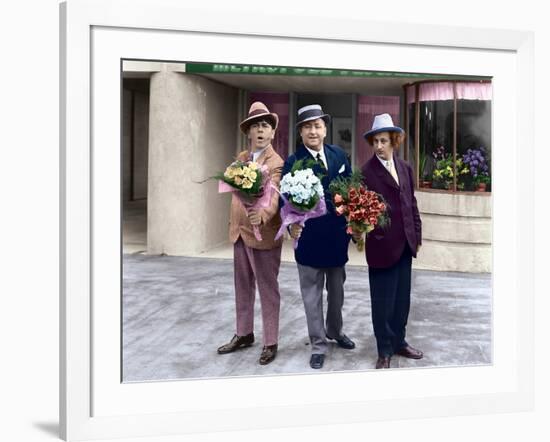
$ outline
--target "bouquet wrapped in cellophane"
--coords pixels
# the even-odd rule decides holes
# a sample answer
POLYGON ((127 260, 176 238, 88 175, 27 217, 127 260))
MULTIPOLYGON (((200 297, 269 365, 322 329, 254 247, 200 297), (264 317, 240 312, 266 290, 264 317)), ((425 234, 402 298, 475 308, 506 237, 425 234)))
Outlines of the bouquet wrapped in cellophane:
POLYGON ((359 251, 364 251, 365 239, 362 234, 368 235, 377 226, 384 228, 389 224, 390 220, 387 210, 387 204, 382 195, 368 189, 363 183, 363 178, 360 171, 354 171, 349 177, 339 177, 335 179, 330 183, 329 188, 332 195, 337 215, 344 216, 347 222, 347 226, 346 230, 348 234, 356 236, 361 235, 356 245, 359 251))
MULTIPOLYGON (((247 212, 269 206, 271 200, 273 188, 268 167, 249 160, 238 159, 227 167, 224 172, 214 176, 219 182, 218 190, 220 193, 227 192, 231 192, 241 201, 247 212)), ((258 226, 253 226, 253 231, 257 240, 261 242, 262 238, 258 226)), ((247 152, 239 154, 239 158, 243 158, 247 152)))
MULTIPOLYGON (((296 160, 293 165, 291 171, 283 176, 280 183, 280 193, 284 204, 280 212, 282 224, 275 238, 276 240, 283 235, 285 229, 292 224, 299 224, 303 227, 308 219, 319 217, 325 214, 327 210, 324 198, 324 191, 321 182, 321 177, 314 173, 312 167, 316 162, 312 160, 296 160)), ((294 240, 294 248, 297 248, 298 240, 294 240)))

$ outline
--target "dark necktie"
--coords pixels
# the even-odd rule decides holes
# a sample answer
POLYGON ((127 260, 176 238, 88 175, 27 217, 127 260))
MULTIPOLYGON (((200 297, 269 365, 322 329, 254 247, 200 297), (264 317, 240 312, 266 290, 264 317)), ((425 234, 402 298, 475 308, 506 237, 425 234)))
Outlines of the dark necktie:
POLYGON ((321 157, 320 153, 318 153, 316 159, 317 162, 322 170, 325 171, 327 170, 325 165, 321 157))

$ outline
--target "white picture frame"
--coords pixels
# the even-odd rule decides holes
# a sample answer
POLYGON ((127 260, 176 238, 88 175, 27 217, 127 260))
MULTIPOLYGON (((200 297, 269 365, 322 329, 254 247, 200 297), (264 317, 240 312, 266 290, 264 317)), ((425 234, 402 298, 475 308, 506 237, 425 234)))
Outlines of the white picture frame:
POLYGON ((275 12, 263 12, 274 19, 258 21, 251 16, 231 13, 230 7, 211 11, 208 15, 175 1, 71 0, 61 4, 61 215, 61 275, 60 318, 61 354, 60 429, 65 440, 147 436, 245 429, 244 423, 235 417, 247 411, 246 429, 301 426, 320 419, 325 424, 362 422, 373 420, 529 410, 533 407, 533 230, 533 196, 534 182, 525 162, 516 161, 516 146, 522 145, 522 155, 533 157, 533 35, 529 32, 473 29, 401 24, 388 35, 385 23, 367 23, 350 19, 308 21, 298 16, 277 16, 275 12), (299 48, 306 48, 323 61, 317 67, 472 74, 489 73, 494 77, 494 193, 493 365, 486 367, 444 368, 232 379, 126 384, 120 384, 120 342, 116 339, 121 307, 108 295, 120 289, 119 226, 112 224, 119 214, 118 198, 108 198, 121 173, 113 154, 120 146, 120 58, 184 61, 191 58, 197 61, 244 62, 279 65, 299 65, 299 48), (252 47, 267 47, 273 50, 236 55, 239 44, 226 45, 228 40, 252 47), (258 388, 273 393, 266 399, 253 395, 258 388), (359 51, 367 51, 370 57, 351 57, 359 51), (393 51, 402 57, 384 57, 393 51), (522 181, 521 194, 515 183, 522 181), (459 65, 460 59, 474 62, 459 65), (391 383, 396 389, 383 389, 391 383), (218 48, 225 42, 223 54, 218 48))

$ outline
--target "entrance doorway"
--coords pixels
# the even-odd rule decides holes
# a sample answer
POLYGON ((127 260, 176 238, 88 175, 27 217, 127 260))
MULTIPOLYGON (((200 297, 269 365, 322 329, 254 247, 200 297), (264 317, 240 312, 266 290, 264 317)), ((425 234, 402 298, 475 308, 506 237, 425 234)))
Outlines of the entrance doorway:
MULTIPOLYGON (((301 107, 313 104, 318 104, 322 107, 323 111, 331 116, 331 122, 327 128, 327 135, 325 141, 328 144, 336 144, 343 148, 346 153, 351 164, 353 164, 354 154, 353 146, 355 145, 354 134, 353 128, 355 124, 354 111, 354 98, 353 94, 341 93, 298 93, 295 100, 296 106, 293 110, 295 116, 301 107)), ((297 133, 295 147, 301 145, 301 139, 299 133, 297 133)))

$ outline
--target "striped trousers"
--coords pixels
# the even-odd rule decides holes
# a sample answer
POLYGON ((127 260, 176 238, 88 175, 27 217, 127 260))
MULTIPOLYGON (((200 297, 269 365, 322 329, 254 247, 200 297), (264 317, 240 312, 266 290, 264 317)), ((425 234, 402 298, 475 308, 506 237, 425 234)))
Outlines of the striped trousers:
POLYGON ((244 336, 253 332, 254 328, 254 306, 256 294, 256 284, 258 289, 260 299, 263 328, 263 345, 267 346, 276 344, 278 340, 279 325, 280 297, 278 282, 278 275, 280 266, 282 246, 267 250, 248 248, 240 237, 234 245, 234 275, 236 310, 236 321, 237 335, 244 336))

